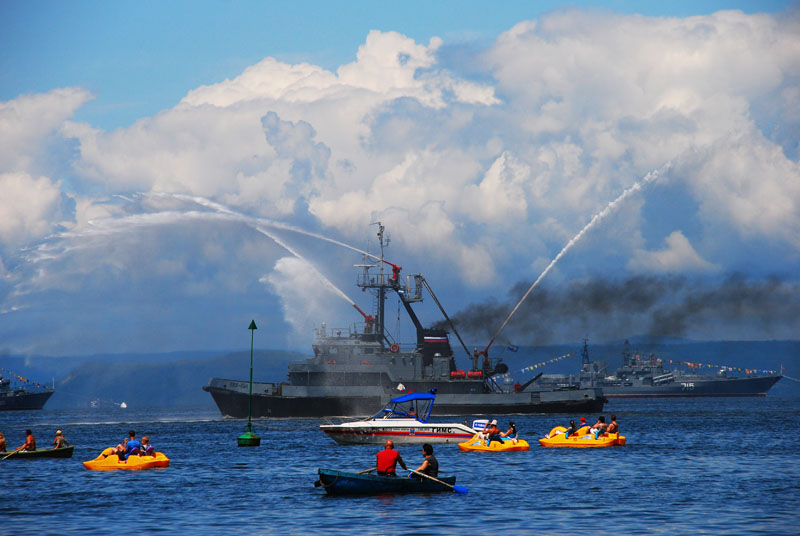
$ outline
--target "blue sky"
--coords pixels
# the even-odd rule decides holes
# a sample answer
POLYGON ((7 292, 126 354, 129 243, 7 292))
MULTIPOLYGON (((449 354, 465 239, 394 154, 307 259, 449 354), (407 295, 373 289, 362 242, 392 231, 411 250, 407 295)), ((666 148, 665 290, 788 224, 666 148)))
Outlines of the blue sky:
POLYGON ((421 43, 436 35, 450 42, 477 42, 485 45, 517 22, 554 10, 577 6, 653 16, 685 16, 709 14, 722 9, 739 9, 746 13, 783 11, 793 3, 782 0, 743 1, 609 2, 479 2, 469 1, 347 2, 157 1, 127 2, 69 1, 3 1, 0 42, 2 46, 0 99, 9 100, 21 94, 77 85, 91 90, 96 98, 78 111, 75 117, 106 129, 114 129, 173 106, 192 88, 237 76, 245 68, 268 56, 291 63, 310 62, 330 70, 354 60, 356 50, 370 30, 398 31, 421 43))
MULTIPOLYGON (((0 2, 0 275, 0 338, 4 351, 60 354, 114 351, 160 351, 235 347, 252 317, 271 346, 308 350, 314 325, 356 322, 349 300, 368 310, 372 301, 353 288, 358 253, 306 233, 315 233, 365 250, 380 220, 392 235, 391 255, 408 273, 423 272, 449 310, 481 345, 534 280, 542 281, 506 334, 518 344, 616 339, 646 333, 697 338, 792 338, 798 332, 800 253, 800 91, 797 2, 501 2, 21 2, 0 2)), ((426 302, 424 320, 439 321, 435 308, 426 302)), ((396 339, 409 338, 409 328, 394 325, 396 339)))

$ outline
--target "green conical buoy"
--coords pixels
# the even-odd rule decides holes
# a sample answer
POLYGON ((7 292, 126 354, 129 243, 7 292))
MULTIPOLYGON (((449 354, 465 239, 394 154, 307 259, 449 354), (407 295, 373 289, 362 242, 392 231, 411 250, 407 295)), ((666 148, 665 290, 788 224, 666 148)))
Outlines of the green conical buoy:
POLYGON ((250 371, 249 392, 248 415, 247 431, 237 438, 238 446, 241 447, 249 447, 260 446, 260 437, 252 432, 251 413, 252 415, 252 390, 253 368, 253 357, 254 331, 257 327, 253 319, 248 329, 251 331, 251 356, 250 371))
POLYGON ((248 431, 237 437, 237 442, 239 447, 253 447, 260 446, 260 437, 248 429, 248 431))

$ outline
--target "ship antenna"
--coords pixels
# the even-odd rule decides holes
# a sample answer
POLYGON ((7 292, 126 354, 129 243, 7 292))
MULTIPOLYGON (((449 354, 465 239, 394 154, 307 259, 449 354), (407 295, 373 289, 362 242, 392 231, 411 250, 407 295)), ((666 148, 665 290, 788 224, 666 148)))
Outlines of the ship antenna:
POLYGON ((378 227, 377 238, 378 236, 380 251, 380 274, 383 275, 384 250, 385 245, 388 245, 388 239, 385 243, 384 236, 385 228, 379 220, 376 224, 378 227))
POLYGON ((633 366, 632 361, 632 355, 630 347, 629 339, 626 339, 624 344, 623 355, 623 362, 624 366, 633 366))
POLYGON ((379 241, 380 253, 379 271, 377 283, 370 286, 377 287, 378 293, 377 328, 377 335, 381 341, 386 340, 385 329, 385 303, 387 283, 385 279, 384 264, 388 264, 392 266, 393 270, 393 281, 399 281, 399 272, 401 268, 388 262, 384 258, 384 248, 389 244, 389 239, 385 234, 385 226, 379 221, 374 223, 378 226, 377 236, 379 241))

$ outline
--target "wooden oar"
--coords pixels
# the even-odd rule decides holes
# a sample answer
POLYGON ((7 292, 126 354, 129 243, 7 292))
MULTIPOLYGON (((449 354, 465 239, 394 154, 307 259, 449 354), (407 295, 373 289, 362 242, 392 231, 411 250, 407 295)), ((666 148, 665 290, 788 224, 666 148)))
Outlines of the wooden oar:
POLYGON ((4 457, 0 460, 1 461, 5 460, 19 451, 15 450, 9 454, 4 457))
POLYGON ((369 469, 361 471, 355 474, 362 474, 369 473, 377 469, 377 467, 374 467, 369 469))
MULTIPOLYGON (((377 469, 377 467, 372 468, 357 472, 356 474, 362 474, 369 473, 377 469)), ((318 480, 314 482, 314 486, 319 488, 322 484, 320 480, 318 480)))
POLYGON ((410 472, 429 479, 436 482, 441 484, 450 488, 454 491, 458 493, 464 494, 468 493, 468 489, 461 486, 455 485, 451 485, 443 481, 421 472, 415 471, 417 470, 408 469, 410 472))

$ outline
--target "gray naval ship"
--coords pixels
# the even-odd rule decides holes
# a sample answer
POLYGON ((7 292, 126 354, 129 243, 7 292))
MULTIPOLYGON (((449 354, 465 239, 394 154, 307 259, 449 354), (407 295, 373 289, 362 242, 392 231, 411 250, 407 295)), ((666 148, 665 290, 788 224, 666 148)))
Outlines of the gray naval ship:
POLYGON ((652 355, 646 358, 642 358, 634 354, 631 350, 629 341, 625 341, 623 352, 623 366, 609 374, 606 361, 590 361, 588 350, 588 342, 584 340, 581 371, 578 375, 543 375, 536 381, 540 386, 559 387, 573 386, 602 388, 604 395, 609 398, 699 397, 734 397, 765 396, 771 387, 781 379, 782 375, 766 374, 753 374, 741 377, 728 375, 727 369, 720 368, 714 375, 664 369, 664 361, 652 355))
MULTIPOLYGON (((479 367, 479 352, 469 352, 454 327, 450 324, 472 364, 469 370, 458 368, 447 330, 423 327, 411 305, 422 301, 423 287, 427 290, 448 322, 449 318, 422 275, 414 274, 401 281, 401 267, 384 260, 384 227, 379 223, 378 237, 380 256, 372 256, 376 263, 356 265, 363 270, 357 281, 358 287, 375 295, 375 315, 366 314, 354 304, 364 321, 356 323, 347 328, 332 328, 323 323, 316 331, 312 358, 288 365, 288 381, 279 384, 252 382, 252 417, 323 417, 372 415, 392 398, 410 392, 436 392, 434 415, 476 415, 558 413, 584 414, 601 412, 606 400, 600 388, 574 386, 537 386, 531 381, 512 387, 499 380, 509 369, 499 358, 490 358, 486 349, 479 367), (397 297, 415 328, 416 339, 411 345, 401 344, 392 338, 385 325, 385 302, 391 293, 397 297)), ((223 415, 239 418, 247 417, 250 385, 248 380, 212 378, 203 389, 210 393, 223 415)))
MULTIPOLYGON (((28 389, 24 386, 12 386, 10 379, 4 377, 0 373, 0 411, 15 410, 41 410, 47 401, 54 393, 54 389, 34 383, 38 390, 32 390, 28 389)), ((18 379, 29 382, 23 378, 18 379)))

